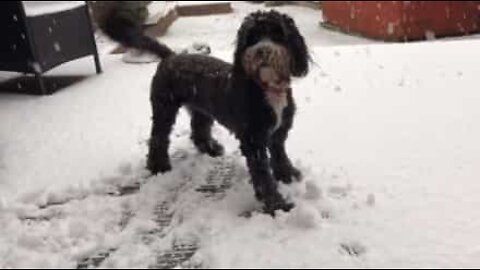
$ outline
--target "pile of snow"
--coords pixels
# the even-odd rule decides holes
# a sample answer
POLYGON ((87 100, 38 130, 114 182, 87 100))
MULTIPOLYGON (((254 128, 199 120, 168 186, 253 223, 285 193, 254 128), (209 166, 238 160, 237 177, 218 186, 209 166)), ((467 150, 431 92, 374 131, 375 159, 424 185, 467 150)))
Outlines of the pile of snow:
POLYGON ((148 6, 149 16, 145 22, 146 25, 150 25, 155 24, 159 21, 159 19, 165 16, 174 10, 176 9, 177 3, 176 1, 152 1, 152 3, 148 6))

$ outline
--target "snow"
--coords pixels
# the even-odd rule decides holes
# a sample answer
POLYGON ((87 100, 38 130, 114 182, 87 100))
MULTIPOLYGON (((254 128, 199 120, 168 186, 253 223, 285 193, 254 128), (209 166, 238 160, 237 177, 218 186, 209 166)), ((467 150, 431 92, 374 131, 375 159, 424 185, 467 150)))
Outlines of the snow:
POLYGON ((38 16, 50 14, 68 10, 74 9, 79 7, 85 5, 85 1, 22 1, 27 16, 38 16))
POLYGON ((232 1, 177 1, 178 5, 181 6, 186 6, 203 5, 217 4, 222 3, 229 3, 232 1))
MULTIPOLYGON (((234 49, 234 43, 237 31, 244 17, 250 12, 256 11, 263 6, 254 4, 248 4, 240 2, 232 2, 234 13, 227 15, 220 15, 208 16, 209 19, 193 17, 183 17, 172 25, 164 37, 162 37, 162 41, 174 47, 184 47, 194 41, 203 42, 209 41, 213 51, 229 51, 234 49), (210 42, 212 40, 216 42, 210 42)), ((274 8, 280 11, 287 12, 296 19, 295 20, 303 34, 308 37, 311 46, 325 46, 352 45, 367 44, 378 43, 367 39, 347 35, 324 29, 319 25, 323 15, 317 11, 308 8, 296 6, 274 8)))
POLYGON ((144 24, 149 25, 154 24, 158 22, 160 18, 166 15, 173 10, 176 6, 176 2, 174 1, 154 1, 148 6, 149 16, 146 20, 144 24))
MULTIPOLYGON (((236 268, 385 268, 473 268, 479 265, 480 189, 479 178, 480 158, 480 117, 478 83, 479 39, 471 39, 403 44, 383 44, 318 29, 316 11, 299 7, 281 7, 295 17, 310 46, 315 63, 308 77, 294 81, 294 94, 298 110, 288 144, 289 154, 305 176, 304 181, 280 190, 298 205, 291 213, 279 213, 274 219, 257 211, 260 207, 254 198, 244 161, 238 151, 238 143, 221 127, 215 127, 214 134, 226 147, 227 153, 224 158, 214 159, 197 154, 189 140, 189 118, 185 112, 181 113, 172 136, 173 172, 151 178, 143 168, 150 125, 149 86, 156 64, 134 65, 123 64, 120 56, 102 55, 105 74, 94 76, 93 60, 89 57, 54 69, 53 74, 86 74, 88 78, 51 96, 39 97, 0 93, 0 268, 74 268, 94 257, 107 257, 98 265, 103 268, 141 268, 162 266, 173 251, 196 250, 184 261, 183 267, 236 268)), ((163 41, 174 47, 181 47, 196 41, 207 41, 212 47, 213 54, 226 60, 231 60, 235 30, 246 13, 259 7, 251 4, 234 4, 235 13, 230 15, 179 19, 172 27, 163 41)), ((0 74, 6 79, 12 74, 0 74)))

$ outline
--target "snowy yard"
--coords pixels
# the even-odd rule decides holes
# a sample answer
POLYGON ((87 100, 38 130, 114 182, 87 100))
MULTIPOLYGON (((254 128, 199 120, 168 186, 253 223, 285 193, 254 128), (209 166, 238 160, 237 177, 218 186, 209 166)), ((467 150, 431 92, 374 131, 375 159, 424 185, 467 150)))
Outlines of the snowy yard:
MULTIPOLYGON (((258 208, 237 143, 224 129, 216 126, 215 135, 227 148, 227 156, 217 159, 200 156, 189 141, 189 118, 183 111, 175 127, 172 149, 174 171, 151 178, 144 169, 146 148, 150 125, 149 86, 156 64, 132 65, 123 63, 120 56, 102 55, 104 74, 95 76, 91 58, 73 62, 53 71, 54 74, 92 74, 87 79, 49 96, 42 97, 0 93, 0 268, 102 267, 107 268, 173 267, 177 261, 182 267, 235 268, 307 267, 311 268, 448 267, 477 268, 480 264, 480 94, 479 88, 480 44, 478 37, 406 44, 384 44, 320 29, 318 11, 300 7, 277 8, 292 15, 307 39, 315 62, 311 74, 294 83, 294 95, 299 109, 288 144, 289 152, 306 176, 303 182, 283 189, 298 204, 295 209, 276 218, 251 211, 258 208)), ((230 62, 233 51, 235 33, 243 17, 261 6, 239 3, 231 15, 185 18, 176 21, 162 41, 177 48, 199 41, 209 42, 215 55, 230 62)))

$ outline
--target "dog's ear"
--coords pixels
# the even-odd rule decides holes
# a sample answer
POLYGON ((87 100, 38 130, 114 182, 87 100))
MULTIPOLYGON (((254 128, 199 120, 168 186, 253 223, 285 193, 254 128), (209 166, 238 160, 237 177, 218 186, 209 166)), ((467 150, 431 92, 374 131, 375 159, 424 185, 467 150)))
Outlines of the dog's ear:
POLYGON ((302 77, 308 74, 309 69, 310 55, 304 39, 300 33, 293 19, 286 15, 282 15, 282 25, 285 33, 287 37, 289 50, 292 56, 291 71, 293 76, 298 77, 302 77))
POLYGON ((236 43, 236 47, 234 55, 234 70, 239 71, 243 70, 242 61, 242 57, 244 53, 247 48, 248 44, 247 45, 248 39, 248 34, 255 24, 255 21, 254 14, 251 14, 245 18, 242 24, 237 33, 236 43))

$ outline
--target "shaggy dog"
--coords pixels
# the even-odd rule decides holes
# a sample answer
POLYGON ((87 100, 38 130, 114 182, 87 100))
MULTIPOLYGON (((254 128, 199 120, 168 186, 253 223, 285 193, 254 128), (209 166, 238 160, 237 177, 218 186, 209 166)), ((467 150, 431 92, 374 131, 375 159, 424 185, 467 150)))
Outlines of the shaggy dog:
POLYGON ((151 91, 151 101, 153 116, 153 121, 149 146, 147 168, 154 174, 167 172, 172 169, 168 152, 170 142, 169 137, 179 109, 184 105, 191 113, 191 139, 200 152, 216 157, 224 153, 223 146, 212 137, 211 130, 213 123, 217 121, 233 133, 240 142, 241 151, 246 160, 257 199, 264 203, 266 212, 273 215, 276 210, 289 211, 294 205, 287 202, 278 191, 278 181, 290 183, 301 178, 301 173, 292 164, 286 152, 285 143, 292 124, 295 111, 295 105, 292 97, 291 78, 305 76, 309 69, 309 54, 304 40, 292 19, 288 16, 274 11, 253 13, 245 18, 238 32, 233 65, 213 57, 197 54, 175 54, 169 47, 144 35, 138 26, 116 15, 114 9, 102 25, 102 29, 113 39, 126 46, 152 52, 162 58, 152 82, 151 91))

